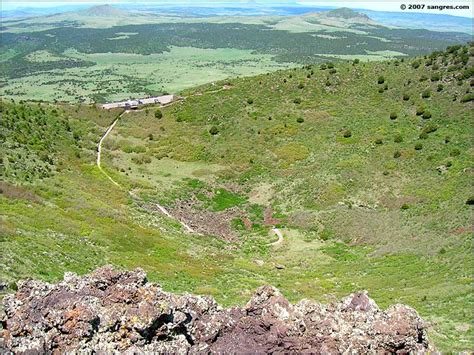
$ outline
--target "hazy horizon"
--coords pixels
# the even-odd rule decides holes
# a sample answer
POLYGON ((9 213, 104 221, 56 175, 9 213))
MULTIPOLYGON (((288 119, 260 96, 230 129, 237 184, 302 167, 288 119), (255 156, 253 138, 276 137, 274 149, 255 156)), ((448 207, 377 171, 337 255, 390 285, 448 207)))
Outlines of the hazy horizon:
MULTIPOLYGON (((2 11, 7 11, 25 8, 43 8, 75 6, 89 6, 109 4, 110 5, 164 5, 200 7, 205 6, 236 6, 240 7, 277 6, 281 6, 334 8, 347 7, 353 9, 388 12, 395 12, 401 14, 412 14, 416 13, 429 14, 447 15, 470 18, 473 18, 472 8, 460 10, 443 9, 445 10, 426 9, 422 11, 418 10, 410 10, 401 11, 400 6, 405 3, 403 0, 397 1, 388 1, 381 3, 373 1, 313 1, 309 0, 289 1, 261 0, 239 1, 216 1, 210 0, 197 2, 186 0, 171 1, 167 0, 155 0, 141 1, 119 0, 100 1, 90 0, 74 0, 52 1, 43 0, 35 1, 4 0, 2 3, 2 11)), ((457 1, 448 5, 457 6, 467 6, 471 7, 471 2, 467 1, 457 1)), ((447 5, 441 1, 426 1, 424 5, 447 5)))

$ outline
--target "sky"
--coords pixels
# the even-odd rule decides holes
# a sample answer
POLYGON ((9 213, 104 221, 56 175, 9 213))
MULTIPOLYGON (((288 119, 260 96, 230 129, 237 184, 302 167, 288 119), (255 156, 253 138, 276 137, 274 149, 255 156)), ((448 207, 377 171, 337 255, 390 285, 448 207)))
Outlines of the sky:
POLYGON ((411 4, 424 4, 426 9, 420 10, 415 10, 405 9, 404 12, 417 12, 432 13, 468 17, 473 18, 473 14, 474 6, 472 1, 460 0, 374 0, 331 1, 297 0, 292 1, 284 0, 229 0, 225 1, 221 0, 200 0, 196 1, 186 0, 109 0, 105 1, 89 0, 65 0, 53 2, 49 0, 0 0, 1 4, 3 10, 10 10, 19 7, 45 7, 81 4, 92 4, 137 3, 145 3, 149 4, 166 3, 175 5, 180 4, 190 5, 199 3, 199 5, 206 4, 216 6, 220 4, 251 5, 255 4, 268 5, 274 4, 283 5, 325 6, 338 7, 346 7, 371 10, 380 11, 396 11, 401 12, 401 6, 411 4), (427 8, 430 5, 469 6, 469 9, 447 9, 439 10, 435 9, 431 10, 427 8))

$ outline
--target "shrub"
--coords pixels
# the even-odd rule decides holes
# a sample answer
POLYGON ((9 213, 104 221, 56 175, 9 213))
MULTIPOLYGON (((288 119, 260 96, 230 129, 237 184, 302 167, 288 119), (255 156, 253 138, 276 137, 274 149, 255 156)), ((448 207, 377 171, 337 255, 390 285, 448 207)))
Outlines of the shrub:
POLYGON ((422 115, 423 119, 428 119, 432 117, 432 113, 431 115, 430 111, 424 111, 422 115))
POLYGON ((327 64, 327 68, 329 69, 333 69, 334 68, 334 64, 332 62, 328 62, 327 64))
POLYGON ((431 91, 428 89, 427 89, 423 91, 421 96, 423 97, 421 98, 429 98, 431 95, 431 91))
POLYGON ((212 126, 209 131, 210 134, 213 135, 217 135, 219 132, 218 128, 216 126, 212 126))
POLYGON ((420 151, 418 150, 422 150, 423 146, 421 143, 416 143, 414 147, 414 149, 420 151))
POLYGON ((444 140, 445 144, 451 143, 450 142, 451 139, 450 136, 446 136, 444 140))
POLYGON ((331 68, 329 71, 329 74, 334 74, 338 71, 334 68, 331 68))
POLYGON ((427 124, 423 129, 423 132, 426 132, 427 134, 435 132, 439 128, 436 124, 432 123, 427 124))
POLYGON ((421 64, 419 60, 416 60, 411 63, 413 64, 411 64, 414 69, 415 69, 419 68, 420 64, 421 64))
MULTIPOLYGON (((419 139, 427 139, 428 137, 428 136, 427 132, 423 131, 422 131, 419 136, 419 139)), ((416 147, 415 148, 416 150, 416 147)))
POLYGON ((301 81, 298 85, 299 90, 300 89, 303 89, 305 87, 303 83, 301 81))
POLYGON ((437 92, 441 92, 444 88, 443 83, 442 85, 441 83, 437 85, 437 92))
POLYGON ((423 114, 425 110, 424 106, 421 106, 421 105, 417 107, 416 111, 416 115, 419 116, 423 114))
POLYGON ((379 145, 383 144, 383 142, 382 138, 378 138, 376 139, 375 140, 375 144, 379 145))
POLYGON ((304 118, 300 117, 298 117, 296 121, 299 123, 303 123, 304 122, 304 118))
POLYGON ((399 134, 394 137, 394 141, 395 143, 399 143, 403 142, 403 138, 401 134, 399 134))
POLYGON ((410 207, 408 204, 404 203, 401 207, 401 210, 408 210, 410 207))
POLYGON ((439 79, 441 78, 439 73, 434 73, 431 77, 431 81, 434 82, 441 80, 439 79))
POLYGON ((428 78, 426 75, 422 75, 419 80, 421 82, 423 82, 427 80, 428 78))
POLYGON ((301 99, 300 98, 296 98, 292 101, 296 104, 300 104, 301 103, 301 99))
POLYGON ((353 64, 359 64, 360 60, 356 58, 356 59, 353 60, 353 64))
POLYGON ((390 119, 393 120, 397 119, 398 116, 396 112, 391 112, 390 115, 390 119))
POLYGON ((452 151, 451 149, 450 156, 452 157, 456 157, 460 155, 461 153, 461 151, 459 149, 455 148, 452 151))
POLYGON ((388 84, 385 84, 383 88, 384 90, 388 90, 388 84))
POLYGON ((250 105, 254 103, 254 100, 252 98, 248 98, 247 101, 248 104, 250 105))
POLYGON ((378 90, 379 93, 383 93, 384 92, 384 88, 382 87, 381 86, 378 90))
POLYGON ((160 119, 163 117, 162 111, 159 109, 157 109, 154 114, 155 118, 160 119))
POLYGON ((324 63, 320 65, 320 70, 326 70, 327 67, 326 64, 324 64, 324 63))
POLYGON ((406 94, 403 94, 403 99, 404 101, 408 101, 410 98, 409 94, 408 93, 404 93, 406 94))
POLYGON ((393 156, 396 160, 397 159, 401 157, 401 152, 399 151, 395 151, 393 156))
POLYGON ((384 76, 379 76, 377 80, 378 84, 382 84, 386 81, 385 80, 384 76))
POLYGON ((352 136, 352 134, 351 130, 347 129, 345 129, 344 131, 343 129, 342 135, 343 133, 343 137, 348 138, 352 136))
POLYGON ((466 204, 469 205, 474 205, 474 196, 469 197, 466 201, 466 204))
POLYGON ((151 132, 148 136, 148 139, 151 141, 153 141, 154 137, 152 133, 151 132))
POLYGON ((461 101, 462 103, 469 102, 474 100, 474 95, 473 93, 469 93, 465 95, 461 98, 461 101))

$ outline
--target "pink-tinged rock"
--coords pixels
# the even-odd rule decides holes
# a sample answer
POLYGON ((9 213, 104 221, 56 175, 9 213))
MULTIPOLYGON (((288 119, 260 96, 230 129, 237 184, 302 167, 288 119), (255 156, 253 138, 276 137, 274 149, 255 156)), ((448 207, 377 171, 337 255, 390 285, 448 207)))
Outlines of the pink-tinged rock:
POLYGON ((426 325, 413 308, 401 305, 393 305, 386 311, 382 311, 365 291, 353 294, 336 303, 324 305, 306 299, 293 306, 275 287, 261 286, 244 307, 222 308, 209 296, 177 295, 163 291, 159 285, 147 282, 145 272, 139 269, 131 272, 118 272, 108 265, 82 277, 67 272, 63 282, 52 284, 30 280, 19 283, 19 291, 4 298, 5 313, 2 317, 3 332, 0 341, 0 352, 35 353, 96 352, 103 353, 122 352, 129 354, 151 353, 189 353, 193 354, 224 353, 372 353, 401 353, 435 351, 426 335, 426 325))

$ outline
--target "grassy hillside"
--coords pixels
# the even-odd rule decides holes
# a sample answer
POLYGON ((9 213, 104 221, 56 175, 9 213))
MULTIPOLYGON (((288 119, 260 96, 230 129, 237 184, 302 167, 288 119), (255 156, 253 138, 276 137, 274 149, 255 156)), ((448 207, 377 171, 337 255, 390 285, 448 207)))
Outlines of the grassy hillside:
POLYGON ((381 306, 399 302, 414 306, 432 325, 431 336, 440 350, 471 350, 473 338, 472 315, 473 300, 472 287, 472 174, 473 46, 455 46, 426 57, 368 63, 356 61, 312 66, 216 83, 183 92, 186 100, 162 109, 162 118, 153 107, 123 115, 104 144, 104 169, 125 188, 116 188, 95 166, 95 149, 99 138, 119 112, 106 112, 87 106, 59 106, 2 102, 2 154, 4 163, 2 172, 1 279, 7 283, 29 276, 56 281, 66 269, 82 273, 107 262, 126 268, 140 266, 169 290, 211 294, 224 304, 242 303, 257 286, 267 282, 279 287, 291 301, 307 297, 326 301, 365 288, 381 306), (203 235, 186 234, 177 222, 156 211, 155 201, 165 205, 173 215, 195 226, 203 235), (273 246, 272 225, 278 225, 284 234, 284 244, 273 246), (30 144, 36 134, 45 143, 30 144), (125 190, 131 190, 140 197, 132 199, 125 190))

